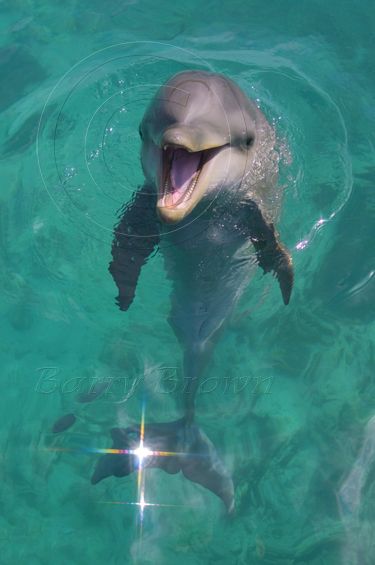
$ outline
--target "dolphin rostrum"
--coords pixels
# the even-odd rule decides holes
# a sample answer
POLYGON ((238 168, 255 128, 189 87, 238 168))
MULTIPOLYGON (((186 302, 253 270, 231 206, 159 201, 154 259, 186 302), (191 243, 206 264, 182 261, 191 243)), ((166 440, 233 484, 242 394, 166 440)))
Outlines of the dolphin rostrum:
MULTIPOLYGON (((142 141, 141 160, 146 182, 123 208, 120 220, 114 232, 110 270, 119 291, 117 301, 120 309, 126 311, 134 299, 137 282, 142 267, 157 248, 163 253, 167 273, 173 284, 172 305, 169 321, 183 349, 184 391, 184 419, 166 424, 154 424, 146 426, 145 436, 151 449, 184 453, 169 461, 156 462, 151 457, 147 466, 159 466, 170 472, 181 471, 190 479, 203 485, 221 497, 229 510, 233 508, 233 483, 210 441, 194 422, 195 398, 200 378, 222 327, 258 265, 266 272, 272 272, 278 281, 284 303, 289 303, 293 282, 292 257, 282 244, 274 226, 280 211, 280 192, 277 185, 278 169, 278 155, 275 149, 275 133, 258 107, 230 80, 223 75, 202 71, 188 71, 177 74, 161 87, 148 107, 139 128, 142 141)), ((96 482, 109 475, 122 476, 131 472, 136 466, 122 455, 107 456, 99 461, 92 480, 96 482)), ((111 431, 115 446, 130 449, 132 428, 111 431)))

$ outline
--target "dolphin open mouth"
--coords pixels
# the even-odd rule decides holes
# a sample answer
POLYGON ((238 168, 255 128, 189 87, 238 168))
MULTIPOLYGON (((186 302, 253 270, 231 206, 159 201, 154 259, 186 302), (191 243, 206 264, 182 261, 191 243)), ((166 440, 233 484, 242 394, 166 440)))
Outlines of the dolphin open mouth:
POLYGON ((165 145, 162 151, 162 166, 157 207, 160 215, 164 220, 173 222, 178 221, 188 213, 189 213, 202 197, 205 191, 208 179, 206 174, 204 174, 205 167, 212 158, 223 147, 218 147, 197 151, 192 151, 184 147, 178 146, 165 145))
POLYGON ((162 192, 161 196, 162 200, 161 204, 167 207, 182 206, 191 196, 198 181, 204 162, 204 157, 205 151, 191 152, 184 148, 179 148, 165 147, 163 153, 163 181, 161 186, 162 192))

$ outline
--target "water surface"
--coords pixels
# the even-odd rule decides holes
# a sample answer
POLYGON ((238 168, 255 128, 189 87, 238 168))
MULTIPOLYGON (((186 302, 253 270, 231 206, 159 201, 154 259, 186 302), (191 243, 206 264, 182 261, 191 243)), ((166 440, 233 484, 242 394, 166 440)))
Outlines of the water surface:
POLYGON ((59 564, 73 563, 232 564, 372 564, 374 552, 374 472, 372 427, 366 424, 375 413, 374 346, 375 291, 374 236, 374 104, 375 74, 373 66, 375 11, 372 2, 237 2, 191 2, 184 4, 151 1, 53 2, 35 0, 2 4, 0 62, 2 182, 0 217, 2 298, 1 491, 0 534, 2 563, 59 564), (209 69, 229 75, 256 101, 277 130, 285 204, 278 229, 293 255, 296 279, 292 302, 284 308, 275 281, 258 273, 242 298, 206 372, 198 400, 198 421, 215 443, 232 472, 236 487, 236 515, 227 519, 220 502, 212 494, 178 476, 171 477, 155 469, 147 473, 147 499, 158 505, 146 508, 141 539, 136 506, 106 503, 137 501, 136 477, 107 480, 94 487, 89 481, 98 455, 80 451, 81 447, 110 447, 109 428, 140 420, 142 399, 147 398, 146 416, 151 422, 178 418, 181 352, 168 322, 170 282, 166 279, 161 256, 157 253, 141 274, 136 300, 125 315, 114 304, 116 290, 108 272, 112 231, 120 207, 143 181, 139 160, 138 124, 153 93, 172 73, 189 68, 209 69), (77 416, 75 425, 61 434, 52 434, 53 422, 69 412, 77 416), (80 402, 96 378, 112 382, 90 402, 80 402))

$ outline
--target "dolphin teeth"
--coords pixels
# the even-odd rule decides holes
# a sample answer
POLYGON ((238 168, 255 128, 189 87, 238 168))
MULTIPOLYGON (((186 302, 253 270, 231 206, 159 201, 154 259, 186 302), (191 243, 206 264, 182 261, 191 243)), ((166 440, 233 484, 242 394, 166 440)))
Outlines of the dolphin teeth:
POLYGON ((184 197, 183 198, 182 202, 184 202, 189 199, 197 183, 200 172, 200 170, 198 170, 195 174, 195 175, 184 197))
POLYGON ((168 174, 164 185, 163 194, 164 197, 168 192, 170 188, 170 181, 169 176, 168 174))

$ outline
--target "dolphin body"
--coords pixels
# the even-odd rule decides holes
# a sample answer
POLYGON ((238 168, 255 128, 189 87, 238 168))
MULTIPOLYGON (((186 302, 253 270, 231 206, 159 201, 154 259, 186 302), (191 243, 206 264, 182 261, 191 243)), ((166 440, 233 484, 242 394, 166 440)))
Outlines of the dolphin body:
MULTIPOLYGON (((177 448, 187 456, 171 464, 165 456, 162 462, 151 457, 145 465, 162 467, 168 472, 181 470, 190 479, 201 484, 221 497, 229 510, 234 509, 233 483, 210 441, 194 422, 195 399, 200 377, 209 359, 212 348, 225 322, 258 265, 266 272, 273 272, 279 283, 284 303, 288 305, 293 283, 292 257, 279 241, 274 225, 279 213, 281 201, 277 185, 278 165, 274 131, 256 105, 229 79, 222 75, 203 71, 188 71, 177 74, 161 87, 148 107, 139 129, 142 142, 141 158, 145 182, 122 211, 121 219, 115 229, 109 269, 119 290, 117 302, 121 310, 127 310, 134 299, 137 281, 142 267, 157 247, 163 254, 167 273, 173 284, 171 313, 168 319, 183 349, 184 393, 185 416, 176 422, 146 425, 145 438, 149 448, 159 450, 161 444, 171 452, 177 448)), ((136 468, 136 463, 120 463, 118 455, 106 455, 99 461, 92 480, 94 484, 109 475, 124 476, 136 468)), ((128 448, 132 427, 121 431, 111 431, 115 447, 128 448)))

